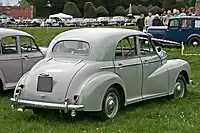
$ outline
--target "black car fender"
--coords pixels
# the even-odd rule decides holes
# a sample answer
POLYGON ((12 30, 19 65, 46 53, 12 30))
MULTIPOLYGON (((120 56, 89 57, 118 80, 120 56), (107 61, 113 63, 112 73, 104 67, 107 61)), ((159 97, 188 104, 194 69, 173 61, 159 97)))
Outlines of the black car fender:
POLYGON ((185 43, 189 43, 188 42, 191 38, 196 37, 200 38, 200 35, 198 34, 192 34, 187 38, 187 42, 185 43))

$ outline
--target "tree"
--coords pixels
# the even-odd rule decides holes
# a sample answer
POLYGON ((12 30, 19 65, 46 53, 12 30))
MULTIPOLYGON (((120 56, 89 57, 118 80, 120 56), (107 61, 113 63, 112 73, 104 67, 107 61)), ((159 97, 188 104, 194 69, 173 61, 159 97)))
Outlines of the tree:
POLYGON ((148 2, 148 0, 138 0, 141 5, 145 6, 149 5, 148 2))
POLYGON ((115 10, 114 14, 118 16, 125 16, 126 15, 126 11, 125 11, 124 7, 120 6, 118 6, 115 10))
POLYGON ((179 9, 180 11, 180 9, 185 7, 185 4, 183 0, 179 0, 181 1, 178 1, 174 4, 172 5, 172 9, 179 9))
POLYGON ((136 7, 140 14, 142 14, 147 15, 148 13, 148 12, 144 6, 140 5, 139 5, 136 7))
POLYGON ((82 16, 79 10, 74 2, 67 2, 64 7, 63 12, 64 13, 69 14, 67 15, 72 15, 73 17, 77 18, 82 16))
POLYGON ((147 8, 148 12, 152 7, 153 9, 153 5, 151 3, 147 8))
POLYGON ((150 12, 153 14, 162 14, 162 9, 157 6, 152 7, 149 11, 150 12))
POLYGON ((96 9, 92 2, 86 2, 84 8, 84 17, 87 18, 93 18, 97 16, 96 9))
POLYGON ((109 14, 109 13, 103 6, 99 6, 96 10, 97 16, 100 17, 108 16, 109 14))
POLYGON ((196 2, 196 0, 189 0, 188 3, 190 7, 194 7, 196 2))
POLYGON ((172 5, 176 3, 176 0, 164 0, 163 2, 163 6, 162 6, 165 10, 169 10, 172 9, 172 5))
POLYGON ((148 4, 154 5, 155 6, 162 7, 163 1, 164 0, 148 0, 148 4))

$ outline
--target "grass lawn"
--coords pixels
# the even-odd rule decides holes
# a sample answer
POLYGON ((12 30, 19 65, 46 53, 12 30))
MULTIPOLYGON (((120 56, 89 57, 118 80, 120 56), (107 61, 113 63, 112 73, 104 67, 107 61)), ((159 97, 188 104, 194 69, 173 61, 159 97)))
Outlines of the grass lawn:
MULTIPOLYGON (((70 117, 62 118, 54 116, 43 118, 39 117, 35 115, 30 111, 18 112, 11 110, 9 100, 12 95, 12 92, 5 92, 0 98, 0 133, 82 133, 126 133, 130 132, 143 133, 194 133, 200 133, 200 83, 200 56, 180 56, 180 49, 164 49, 167 51, 169 58, 179 58, 187 60, 190 63, 192 72, 192 78, 194 81, 194 85, 190 85, 188 88, 188 92, 187 96, 183 99, 175 101, 170 101, 166 98, 150 100, 143 102, 131 105, 120 111, 118 115, 115 119, 109 120, 105 122, 100 122, 89 117, 84 116, 79 118, 74 119, 70 117)), ((37 42, 40 46, 44 46, 48 45, 52 38, 61 32, 70 28, 49 28, 48 30, 45 28, 21 28, 21 30, 25 31, 30 33, 36 38, 37 42)))

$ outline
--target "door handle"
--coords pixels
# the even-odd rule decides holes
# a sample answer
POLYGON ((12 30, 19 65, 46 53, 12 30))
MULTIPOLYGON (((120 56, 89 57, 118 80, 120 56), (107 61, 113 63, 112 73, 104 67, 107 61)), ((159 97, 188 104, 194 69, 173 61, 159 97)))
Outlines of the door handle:
POLYGON ((24 55, 22 59, 27 60, 28 60, 28 55, 25 55, 25 57, 24 55))
POLYGON ((119 63, 118 66, 123 66, 123 64, 121 63, 119 63))
POLYGON ((150 64, 149 63, 148 60, 145 60, 144 63, 146 65, 150 64))
POLYGON ((116 68, 121 69, 122 69, 123 65, 124 64, 120 63, 116 66, 116 68))

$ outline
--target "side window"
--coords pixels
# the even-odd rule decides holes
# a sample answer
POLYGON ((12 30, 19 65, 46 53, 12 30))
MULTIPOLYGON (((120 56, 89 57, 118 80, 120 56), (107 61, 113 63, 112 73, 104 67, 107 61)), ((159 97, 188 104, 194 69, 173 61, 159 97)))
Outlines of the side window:
POLYGON ((135 37, 131 36, 129 37, 127 37, 121 40, 118 44, 116 49, 115 56, 116 60, 121 60, 133 58, 137 55, 135 44, 136 44, 135 37))
POLYGON ((200 28, 200 20, 195 20, 195 28, 200 28))
POLYGON ((146 37, 142 36, 138 36, 137 39, 138 44, 139 42, 140 49, 140 53, 143 55, 147 55, 155 53, 155 49, 154 51, 152 44, 149 39, 149 38, 145 36, 146 37))
POLYGON ((35 45, 35 44, 32 38, 24 36, 20 36, 19 40, 21 47, 21 51, 22 53, 26 53, 29 52, 27 53, 34 52, 38 52, 39 51, 35 45))
POLYGON ((178 19, 174 19, 170 21, 169 24, 169 28, 172 29, 178 29, 179 27, 179 20, 178 19))
POLYGON ((192 19, 183 19, 182 22, 182 26, 181 27, 186 29, 190 28, 188 29, 192 28, 192 19))
POLYGON ((17 44, 17 40, 15 36, 11 37, 8 37, 2 38, 1 45, 1 52, 3 55, 12 54, 17 54, 18 52, 17 44))

